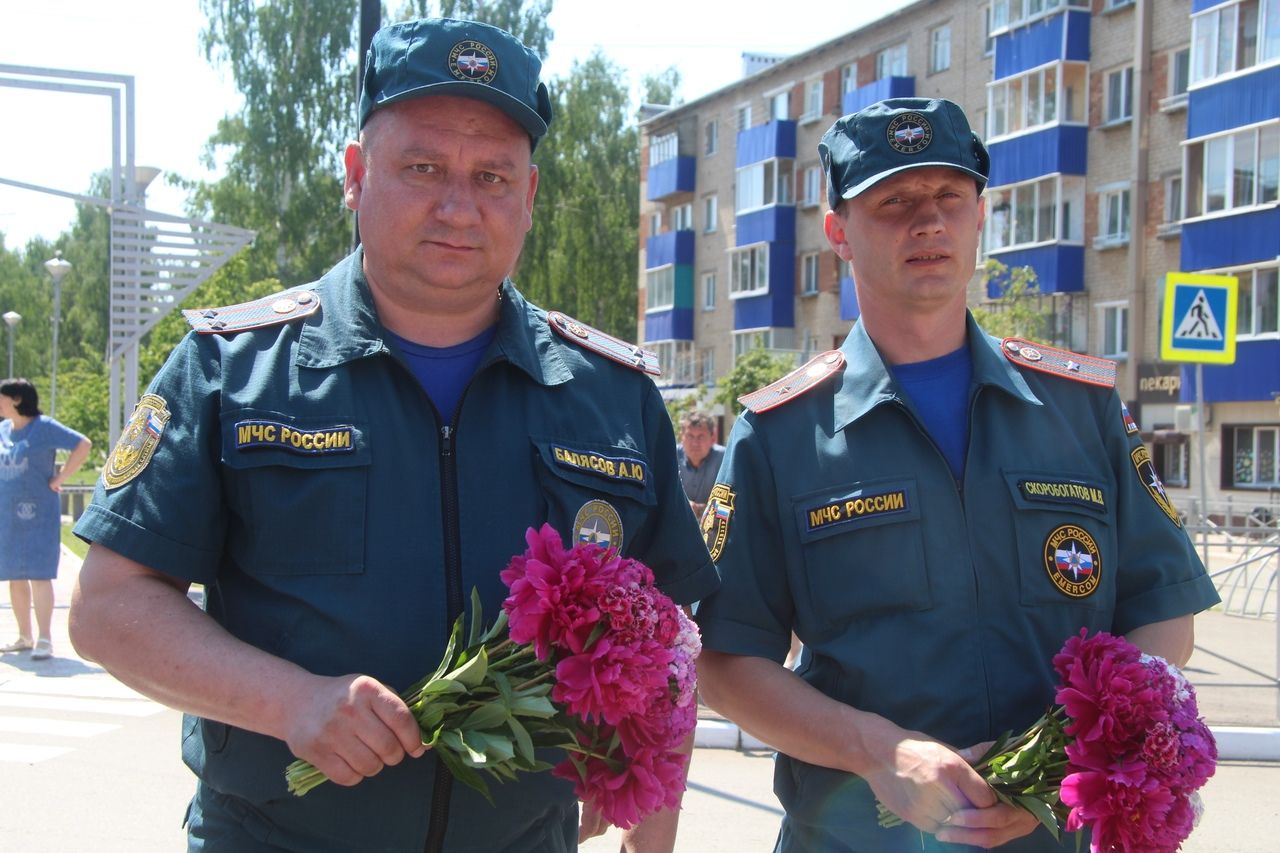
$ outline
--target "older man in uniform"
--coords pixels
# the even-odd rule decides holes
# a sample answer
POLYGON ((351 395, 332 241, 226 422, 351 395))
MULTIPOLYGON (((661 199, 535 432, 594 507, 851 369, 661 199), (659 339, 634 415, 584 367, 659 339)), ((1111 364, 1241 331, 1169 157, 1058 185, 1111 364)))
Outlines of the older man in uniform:
POLYGON ((963 845, 1012 851, 1058 851, 1059 844, 1029 813, 999 803, 970 765, 980 744, 1033 723, 1054 697, 1053 653, 1082 628, 1119 633, 1146 650, 1182 665, 1192 650, 1192 614, 1216 602, 1217 596, 1160 485, 1137 429, 1114 390, 1113 363, 984 333, 965 310, 984 214, 988 154, 958 106, 945 100, 901 99, 882 102, 836 121, 818 147, 829 181, 825 235, 838 256, 851 264, 862 315, 841 347, 742 401, 750 410, 735 426, 703 523, 723 587, 700 606, 705 651, 699 667, 705 701, 779 749, 774 786, 786 810, 778 842, 780 851, 915 851, 963 845), (781 665, 792 629, 805 645, 795 672, 781 665), (877 826, 877 799, 909 824, 892 830, 877 826))
MULTIPOLYGON (((188 814, 190 849, 213 851, 568 851, 577 847, 578 811, 571 785, 544 772, 492 787, 493 805, 453 779, 421 742, 417 724, 396 692, 435 668, 468 592, 476 588, 491 618, 506 594, 498 573, 523 546, 525 529, 549 521, 568 542, 587 536, 645 561, 676 602, 690 603, 716 588, 716 575, 681 493, 670 421, 650 378, 654 356, 527 302, 508 279, 530 225, 538 175, 530 154, 552 116, 537 57, 507 32, 474 22, 432 18, 386 27, 373 40, 360 107, 361 138, 346 149, 345 203, 359 213, 364 245, 318 281, 259 302, 189 314, 194 329, 155 378, 111 459, 77 533, 92 542, 72 608, 72 637, 79 650, 146 694, 187 712, 182 753, 200 780, 188 814), (283 768, 297 755, 336 781, 299 798, 286 793, 283 768), (206 613, 186 600, 192 582, 205 585, 206 613)), ((675 819, 669 814, 637 831, 662 830, 653 849, 670 849, 675 819)))

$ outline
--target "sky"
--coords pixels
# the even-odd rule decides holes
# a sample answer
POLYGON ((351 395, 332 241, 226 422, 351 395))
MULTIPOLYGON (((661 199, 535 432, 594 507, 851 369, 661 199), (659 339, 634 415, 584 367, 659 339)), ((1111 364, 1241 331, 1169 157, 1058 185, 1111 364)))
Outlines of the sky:
MULTIPOLYGON (((202 19, 197 0, 0 0, 0 64, 134 76, 136 83, 136 162, 163 170, 148 192, 149 208, 183 216, 184 193, 165 181, 171 175, 203 179, 215 178, 200 163, 204 145, 222 116, 237 111, 241 102, 227 71, 210 66, 199 46, 202 19)), ((597 46, 625 71, 634 93, 643 75, 675 65, 681 73, 680 97, 687 102, 740 79, 742 52, 792 54, 832 39, 905 5, 909 0, 883 0, 874 4, 844 0, 789 0, 782 15, 776 5, 750 0, 648 0, 619 11, 623 26, 605 26, 602 0, 555 0, 549 24, 555 33, 543 78, 564 76, 597 46)), ((97 95, 41 91, 0 85, 0 178, 85 194, 92 174, 109 167, 111 156, 110 98, 97 95)), ((7 248, 21 248, 35 235, 51 239, 68 228, 74 217, 73 201, 0 184, 0 228, 7 248)), ((0 82, 16 79, 0 74, 0 82)))

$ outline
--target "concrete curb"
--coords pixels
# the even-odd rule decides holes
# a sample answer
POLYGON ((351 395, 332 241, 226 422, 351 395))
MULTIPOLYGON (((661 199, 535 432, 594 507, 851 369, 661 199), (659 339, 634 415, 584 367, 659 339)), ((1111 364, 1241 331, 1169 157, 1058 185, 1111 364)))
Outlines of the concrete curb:
MULTIPOLYGON (((1209 726, 1217 742, 1220 760, 1280 761, 1280 728, 1220 726, 1209 726)), ((771 751, 771 747, 741 730, 737 725, 725 720, 709 719, 699 719, 695 733, 695 746, 699 748, 711 748, 734 749, 744 751, 771 751)))

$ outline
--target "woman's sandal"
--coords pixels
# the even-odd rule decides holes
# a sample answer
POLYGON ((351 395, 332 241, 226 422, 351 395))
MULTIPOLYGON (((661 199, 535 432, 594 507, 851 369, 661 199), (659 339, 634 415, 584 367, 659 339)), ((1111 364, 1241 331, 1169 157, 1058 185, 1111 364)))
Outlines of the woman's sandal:
POLYGON ((0 648, 0 652, 6 653, 15 652, 26 651, 33 648, 32 641, 26 638, 20 637, 18 639, 0 648))

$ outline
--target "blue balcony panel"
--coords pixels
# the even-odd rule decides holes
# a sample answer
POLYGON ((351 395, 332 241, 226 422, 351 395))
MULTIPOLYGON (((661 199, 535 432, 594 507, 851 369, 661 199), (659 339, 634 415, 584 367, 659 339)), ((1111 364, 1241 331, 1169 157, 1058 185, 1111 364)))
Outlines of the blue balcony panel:
POLYGON ((735 220, 736 246, 740 247, 762 242, 794 242, 796 231, 796 210, 794 206, 786 205, 775 205, 737 216, 735 220))
POLYGON ((696 158, 692 156, 679 156, 648 167, 647 197, 648 201, 657 201, 679 193, 693 192, 696 187, 696 158))
POLYGON ((1083 10, 1072 9, 1036 21, 1024 27, 1018 27, 996 36, 994 48, 993 77, 996 81, 1023 73, 1047 63, 1066 60, 1087 62, 1090 57, 1090 14, 1083 10))
MULTIPOLYGON (((1028 266, 1034 270, 1037 276, 1039 291, 1046 294, 1080 292, 1084 291, 1084 247, 1075 245, 1051 244, 1045 246, 995 253, 991 255, 1009 268, 1028 266)), ((1004 279, 991 279, 987 286, 988 297, 992 299, 1000 298, 1004 279)))
MULTIPOLYGON (((1280 339, 1237 342, 1236 363, 1229 365, 1203 365, 1204 379, 1204 400, 1209 403, 1222 402, 1272 401, 1276 390, 1280 388, 1280 339)), ((1196 398, 1195 383, 1196 365, 1183 365, 1182 370, 1181 401, 1194 403, 1196 398)))
POLYGON ((734 300, 734 329, 738 330, 771 327, 789 328, 794 326, 795 288, 795 247, 793 242, 775 243, 770 246, 769 270, 770 280, 769 293, 758 296, 734 300))
POLYGON ((694 340, 693 308, 675 308, 667 310, 650 312, 645 314, 645 327, 644 342, 672 340, 694 340))
POLYGON ((1181 251, 1180 266, 1183 271, 1213 269, 1274 259, 1280 255, 1280 208, 1272 207, 1258 211, 1192 222, 1184 222, 1181 231, 1181 251))
POLYGON ((995 142, 989 146, 992 164, 989 185, 995 187, 1026 181, 1058 172, 1070 175, 1085 175, 1087 167, 1087 127, 1075 125, 1055 125, 1042 130, 995 142))
POLYGON ((914 77, 891 76, 860 87, 843 95, 841 107, 844 115, 853 113, 884 99, 915 96, 915 84, 914 77))
POLYGON ((651 236, 646 241, 646 269, 654 269, 670 264, 693 264, 695 256, 695 235, 692 229, 666 232, 651 236))
POLYGON ((1188 95, 1187 138, 1192 139, 1280 117, 1280 66, 1273 65, 1254 72, 1203 87, 1191 90, 1188 95))
POLYGON ((840 320, 845 321, 854 321, 858 319, 860 312, 853 277, 841 277, 839 282, 840 290, 840 320))
POLYGON ((1233 0, 1192 0, 1191 9, 1191 13, 1194 14, 1214 8, 1214 7, 1226 5, 1233 0))
POLYGON ((794 158, 796 154, 796 122, 788 120, 777 120, 738 132, 737 139, 736 167, 741 168, 745 166, 775 158, 794 158))

